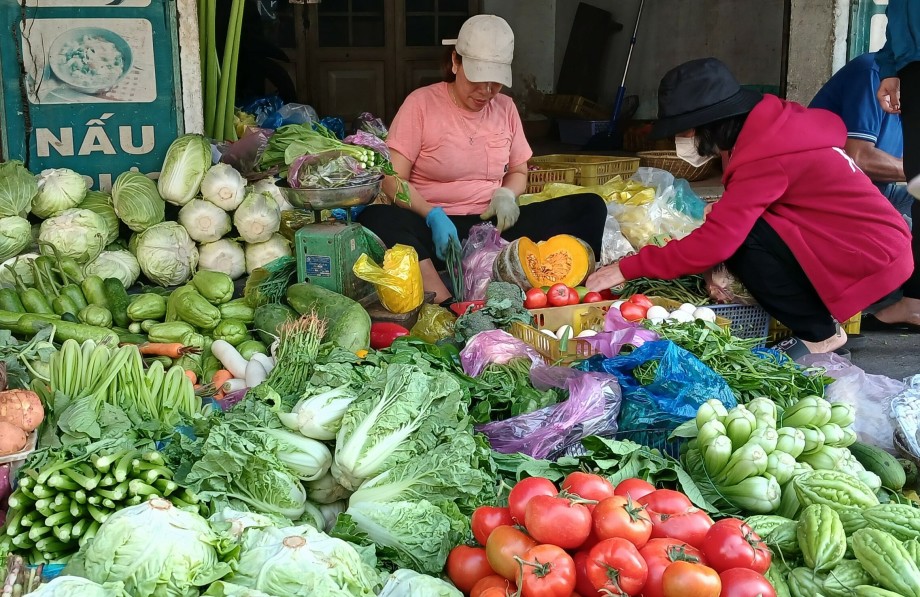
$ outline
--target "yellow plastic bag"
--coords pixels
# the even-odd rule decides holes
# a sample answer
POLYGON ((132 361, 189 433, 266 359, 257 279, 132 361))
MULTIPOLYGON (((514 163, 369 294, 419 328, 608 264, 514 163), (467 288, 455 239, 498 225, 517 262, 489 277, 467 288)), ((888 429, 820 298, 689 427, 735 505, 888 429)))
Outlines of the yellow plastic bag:
POLYGON ((393 313, 407 313, 422 305, 424 298, 424 291, 417 253, 414 248, 405 245, 397 244, 385 252, 382 267, 378 266, 367 254, 362 254, 354 264, 353 271, 357 277, 373 284, 383 307, 393 313))
POLYGON ((427 342, 433 344, 443 339, 453 337, 454 333, 454 324, 457 318, 449 310, 442 307, 430 304, 424 304, 421 308, 417 322, 410 330, 411 335, 427 342))

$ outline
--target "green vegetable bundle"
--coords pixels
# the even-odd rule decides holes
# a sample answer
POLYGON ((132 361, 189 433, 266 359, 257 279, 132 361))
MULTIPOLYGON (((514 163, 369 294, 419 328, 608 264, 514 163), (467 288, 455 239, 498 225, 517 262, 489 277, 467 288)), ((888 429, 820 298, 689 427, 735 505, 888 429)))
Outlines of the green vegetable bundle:
POLYGON ((778 410, 776 404, 768 398, 758 398, 727 411, 719 400, 710 400, 700 407, 695 420, 687 423, 676 433, 692 437, 683 456, 685 467, 713 502, 731 511, 764 514, 778 512, 787 516, 794 516, 802 499, 794 499, 801 489, 793 489, 795 478, 809 471, 832 471, 855 483, 864 484, 874 492, 882 486, 878 475, 867 471, 847 448, 857 441, 852 426, 856 412, 847 404, 831 404, 822 398, 813 396, 804 398, 784 411, 778 410))
POLYGON ((124 507, 138 504, 154 496, 164 497, 178 507, 197 512, 198 497, 179 488, 159 451, 130 448, 102 450, 75 456, 63 450, 39 452, 20 471, 19 485, 9 499, 9 511, 1 542, 5 553, 9 548, 21 553, 31 553, 31 563, 64 561, 95 534, 111 513, 124 507))

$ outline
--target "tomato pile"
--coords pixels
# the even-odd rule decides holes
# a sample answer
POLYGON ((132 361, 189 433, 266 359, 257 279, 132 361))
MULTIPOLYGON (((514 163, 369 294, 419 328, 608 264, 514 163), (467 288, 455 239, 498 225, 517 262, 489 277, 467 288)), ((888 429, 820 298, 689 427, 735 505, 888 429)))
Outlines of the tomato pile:
POLYGON ((769 549, 743 520, 727 518, 714 523, 706 513, 693 506, 687 496, 674 490, 658 489, 641 479, 626 479, 615 487, 605 478, 593 473, 575 472, 566 477, 559 488, 548 479, 537 477, 523 479, 511 489, 508 508, 484 506, 475 510, 470 521, 477 546, 462 545, 454 548, 447 559, 446 572, 451 581, 468 597, 601 597, 609 595, 631 597, 777 597, 772 586, 763 575, 772 563, 769 549))
POLYGON ((597 292, 588 291, 584 286, 570 287, 561 283, 548 287, 535 287, 526 291, 524 307, 528 309, 538 309, 548 307, 555 307, 585 303, 595 303, 616 298, 608 290, 597 292))

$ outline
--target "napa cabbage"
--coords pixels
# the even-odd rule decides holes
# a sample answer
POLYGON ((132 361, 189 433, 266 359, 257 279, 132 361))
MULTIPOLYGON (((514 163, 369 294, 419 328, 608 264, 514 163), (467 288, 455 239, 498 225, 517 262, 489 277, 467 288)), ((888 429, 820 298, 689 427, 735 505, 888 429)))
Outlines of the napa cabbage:
POLYGON ((169 203, 180 206, 185 205, 198 194, 203 180, 212 163, 211 143, 203 136, 196 134, 186 134, 176 139, 169 147, 160 173, 157 186, 160 196, 169 203))

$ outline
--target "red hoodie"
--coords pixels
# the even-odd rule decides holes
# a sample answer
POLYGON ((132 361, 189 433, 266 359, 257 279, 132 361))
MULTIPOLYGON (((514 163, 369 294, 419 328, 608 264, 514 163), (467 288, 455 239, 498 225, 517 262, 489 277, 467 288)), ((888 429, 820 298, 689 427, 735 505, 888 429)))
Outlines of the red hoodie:
POLYGON ((723 175, 724 193, 702 225, 682 240, 671 241, 663 247, 645 246, 636 255, 620 260, 621 271, 627 279, 642 277, 669 279, 702 272, 728 259, 742 245, 757 219, 763 216, 790 248, 832 315, 841 322, 900 287, 914 269, 907 223, 868 178, 842 150, 848 131, 839 117, 825 110, 812 109, 768 95, 749 114, 723 175))

